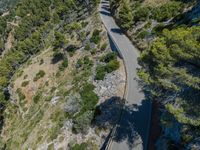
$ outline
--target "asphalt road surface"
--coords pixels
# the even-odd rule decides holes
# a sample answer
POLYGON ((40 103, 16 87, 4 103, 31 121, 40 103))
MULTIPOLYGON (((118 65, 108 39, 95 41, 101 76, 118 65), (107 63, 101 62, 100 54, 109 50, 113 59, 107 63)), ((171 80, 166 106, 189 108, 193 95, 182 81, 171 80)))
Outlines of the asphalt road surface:
POLYGON ((124 61, 125 66, 127 74, 127 83, 125 97, 126 102, 121 116, 121 120, 119 123, 111 143, 110 149, 117 150, 127 150, 131 149, 138 150, 146 150, 147 148, 149 131, 150 127, 151 109, 151 101, 146 98, 145 94, 142 90, 138 83, 137 70, 139 67, 137 59, 139 55, 138 51, 133 45, 129 39, 124 35, 122 31, 117 25, 111 15, 110 10, 109 1, 105 0, 102 0, 100 6, 100 13, 101 19, 106 28, 109 35, 113 42, 117 48, 124 61))

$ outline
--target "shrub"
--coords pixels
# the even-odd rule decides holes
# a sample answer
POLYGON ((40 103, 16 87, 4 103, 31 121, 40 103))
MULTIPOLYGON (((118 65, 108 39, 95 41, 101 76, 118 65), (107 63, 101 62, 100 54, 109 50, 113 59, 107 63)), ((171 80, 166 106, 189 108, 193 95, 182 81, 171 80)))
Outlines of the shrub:
POLYGON ((23 82, 22 82, 21 86, 24 87, 26 87, 29 83, 29 81, 25 81, 23 82))
POLYGON ((45 72, 42 70, 40 70, 36 75, 34 78, 34 82, 39 80, 39 79, 44 77, 45 76, 45 72))
POLYGON ((80 144, 76 144, 70 149, 73 150, 87 150, 88 148, 88 144, 86 143, 82 143, 80 144))
POLYGON ((94 86, 93 84, 85 84, 83 87, 83 88, 80 93, 81 97, 83 104, 82 102, 84 112, 86 110, 93 110, 97 104, 98 102, 98 97, 96 93, 93 92, 95 91, 93 91, 95 87, 94 86))
POLYGON ((90 50, 90 44, 88 43, 86 44, 84 49, 88 51, 90 50))
POLYGON ((112 60, 116 60, 117 58, 117 54, 114 52, 110 52, 100 58, 100 60, 107 63, 111 61, 112 60))
POLYGON ((101 46, 101 50, 104 51, 107 47, 107 43, 105 43, 101 46))
POLYGON ((42 58, 40 61, 40 65, 41 65, 45 62, 44 61, 42 58))
POLYGON ((96 44, 98 44, 100 41, 101 40, 100 35, 100 30, 95 29, 93 32, 92 36, 90 40, 92 42, 96 44))
POLYGON ((59 70, 64 71, 64 69, 68 67, 68 59, 69 58, 65 57, 62 63, 59 67, 59 70))
POLYGON ((76 68, 79 68, 84 67, 84 70, 87 66, 87 68, 93 66, 93 61, 91 60, 86 56, 82 59, 78 59, 77 63, 76 64, 76 68))
POLYGON ((88 66, 92 66, 93 65, 93 61, 88 58, 90 57, 85 56, 83 59, 83 61, 84 65, 88 66))
POLYGON ((139 32, 137 36, 137 38, 143 39, 147 37, 150 33, 146 30, 143 30, 139 32))
POLYGON ((116 53, 112 52, 107 54, 101 58, 101 61, 103 61, 109 64, 104 65, 101 65, 97 66, 96 70, 96 74, 95 79, 98 80, 103 80, 106 74, 107 73, 111 73, 113 71, 117 70, 120 66, 119 62, 117 61, 117 57, 116 53))
POLYGON ((101 65, 100 65, 98 66, 97 66, 96 70, 96 74, 95 79, 98 80, 103 80, 107 72, 106 71, 105 66, 101 65))
POLYGON ((24 100, 26 98, 24 94, 22 93, 22 89, 18 88, 16 92, 17 92, 18 95, 20 100, 24 100))
POLYGON ((97 49, 95 47, 91 52, 92 55, 95 55, 97 51, 97 49))
POLYGON ((149 14, 150 10, 150 8, 148 7, 139 7, 134 14, 134 20, 135 22, 140 21, 145 21, 147 18, 149 14))
POLYGON ((40 100, 42 96, 42 92, 38 92, 34 95, 33 99, 34 103, 36 103, 37 104, 39 100, 40 100))
POLYGON ((165 24, 161 23, 157 25, 153 28, 152 32, 153 34, 157 34, 157 35, 161 34, 164 28, 165 28, 165 24))
POLYGON ((88 130, 89 126, 91 123, 91 121, 93 117, 93 112, 91 111, 87 111, 85 112, 81 115, 74 119, 73 130, 73 132, 78 133, 82 133, 86 134, 88 130))
POLYGON ((117 70, 120 66, 119 62, 116 60, 111 60, 106 66, 106 70, 109 74, 110 73, 113 71, 117 70))
POLYGON ((55 64, 62 60, 63 60, 64 56, 64 54, 60 52, 56 51, 55 51, 53 55, 52 63, 55 64))
POLYGON ((53 43, 53 46, 56 48, 62 48, 66 42, 65 36, 61 33, 59 32, 55 32, 55 39, 53 43))

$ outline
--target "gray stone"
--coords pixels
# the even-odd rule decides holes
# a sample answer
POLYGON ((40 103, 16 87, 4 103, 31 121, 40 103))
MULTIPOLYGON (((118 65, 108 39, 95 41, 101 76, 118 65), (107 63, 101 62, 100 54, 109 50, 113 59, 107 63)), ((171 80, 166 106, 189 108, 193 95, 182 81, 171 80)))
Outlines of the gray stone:
POLYGON ((54 97, 51 99, 51 104, 53 105, 57 105, 55 104, 59 101, 60 97, 61 96, 58 96, 54 97))

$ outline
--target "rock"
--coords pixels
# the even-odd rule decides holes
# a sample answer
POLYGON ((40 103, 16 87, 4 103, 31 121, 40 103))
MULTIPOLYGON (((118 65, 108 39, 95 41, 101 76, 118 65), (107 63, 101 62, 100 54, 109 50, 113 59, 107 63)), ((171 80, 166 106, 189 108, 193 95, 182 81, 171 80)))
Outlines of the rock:
POLYGON ((113 96, 116 96, 118 89, 119 85, 125 82, 123 79, 123 78, 116 70, 116 72, 108 74, 105 76, 104 80, 96 81, 95 83, 95 87, 96 87, 94 91, 95 91, 95 93, 99 96, 100 102, 102 102, 107 99, 113 96))
POLYGON ((53 105, 57 105, 56 104, 60 98, 60 96, 55 96, 57 97, 53 97, 51 100, 51 104, 53 105))
POLYGON ((73 125, 73 123, 71 119, 69 120, 67 120, 64 124, 64 128, 67 129, 71 129, 73 125))
POLYGON ((67 101, 64 107, 65 112, 70 113, 68 114, 73 115, 78 112, 79 112, 81 107, 80 103, 81 99, 80 101, 80 96, 78 95, 71 95, 67 97, 67 101))
POLYGON ((90 49, 94 49, 96 47, 95 43, 90 43, 90 49))

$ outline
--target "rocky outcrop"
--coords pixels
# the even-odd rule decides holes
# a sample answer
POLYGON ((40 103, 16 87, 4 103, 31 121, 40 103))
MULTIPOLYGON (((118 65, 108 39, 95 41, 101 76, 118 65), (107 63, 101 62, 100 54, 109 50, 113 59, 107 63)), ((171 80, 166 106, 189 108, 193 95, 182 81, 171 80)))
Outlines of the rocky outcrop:
POLYGON ((107 99, 113 96, 117 96, 116 95, 119 89, 120 85, 120 84, 124 84, 125 82, 124 78, 116 71, 116 72, 111 73, 106 75, 105 79, 104 80, 96 81, 94 85, 96 86, 95 91, 95 92, 99 97, 99 102, 101 103, 107 99))

